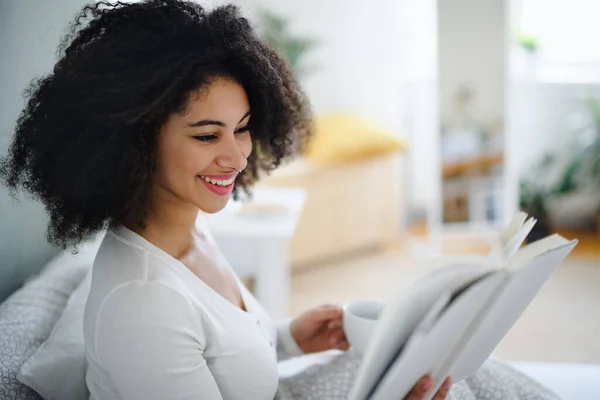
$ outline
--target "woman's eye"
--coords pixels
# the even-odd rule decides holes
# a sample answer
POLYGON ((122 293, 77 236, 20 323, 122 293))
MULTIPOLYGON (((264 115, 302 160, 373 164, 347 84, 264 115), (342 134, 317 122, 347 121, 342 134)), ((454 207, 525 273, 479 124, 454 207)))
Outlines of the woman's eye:
POLYGON ((212 134, 208 135, 206 135, 194 136, 195 139, 201 141, 205 142, 214 140, 218 137, 216 135, 212 134))
POLYGON ((248 125, 239 129, 234 133, 238 134, 241 134, 247 132, 251 131, 250 130, 250 128, 248 125))

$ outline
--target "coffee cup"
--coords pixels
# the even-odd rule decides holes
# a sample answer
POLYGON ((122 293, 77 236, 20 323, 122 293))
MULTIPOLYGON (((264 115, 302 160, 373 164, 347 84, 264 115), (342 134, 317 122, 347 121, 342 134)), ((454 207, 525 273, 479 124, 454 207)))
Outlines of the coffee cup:
POLYGON ((348 303, 343 306, 343 329, 350 346, 360 355, 364 354, 369 344, 370 339, 383 309, 384 304, 377 301, 354 301, 348 303))

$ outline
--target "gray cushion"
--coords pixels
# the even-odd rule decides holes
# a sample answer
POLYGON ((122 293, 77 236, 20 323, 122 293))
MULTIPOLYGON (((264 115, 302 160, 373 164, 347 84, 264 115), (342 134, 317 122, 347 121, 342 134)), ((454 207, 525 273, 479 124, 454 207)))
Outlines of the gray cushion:
POLYGON ((33 354, 48 337, 54 325, 62 313, 71 294, 84 277, 91 266, 100 241, 96 239, 91 242, 81 246, 80 252, 73 256, 69 250, 61 253, 48 264, 40 273, 27 281, 22 288, 17 291, 0 305, 0 399, 8 400, 41 399, 34 390, 24 385, 17 380, 17 375, 25 361, 33 354))
POLYGON ((86 364, 83 322, 85 307, 91 284, 91 270, 70 297, 64 310, 55 325, 49 337, 25 363, 17 377, 19 381, 32 388, 46 400, 88 400, 90 395, 86 382, 86 364))

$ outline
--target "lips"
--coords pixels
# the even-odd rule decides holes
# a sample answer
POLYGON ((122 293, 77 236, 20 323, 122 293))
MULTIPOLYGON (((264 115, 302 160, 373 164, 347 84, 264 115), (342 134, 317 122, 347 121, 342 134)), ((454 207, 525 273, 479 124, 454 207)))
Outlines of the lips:
POLYGON ((234 187, 235 175, 198 175, 198 177, 205 186, 214 193, 220 196, 225 196, 231 193, 234 187))

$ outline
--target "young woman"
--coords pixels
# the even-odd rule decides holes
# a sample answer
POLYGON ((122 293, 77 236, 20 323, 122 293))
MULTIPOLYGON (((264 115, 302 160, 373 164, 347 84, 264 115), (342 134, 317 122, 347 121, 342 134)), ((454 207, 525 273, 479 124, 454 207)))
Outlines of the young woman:
MULTIPOLYGON (((19 119, 9 155, 2 165, 3 176, 11 189, 22 187, 41 199, 50 214, 48 238, 57 245, 76 244, 102 229, 108 229, 94 263, 91 289, 85 313, 84 330, 88 368, 86 382, 94 400, 141 399, 273 399, 278 389, 277 361, 284 357, 349 347, 341 326, 342 310, 330 304, 309 311, 289 323, 275 324, 237 277, 215 245, 204 223, 203 213, 217 213, 238 190, 248 190, 261 174, 272 170, 302 147, 311 130, 309 105, 283 59, 257 38, 246 19, 231 5, 208 12, 193 2, 166 0, 121 4, 98 3, 84 7, 61 46, 60 58, 50 74, 34 82, 28 94, 28 102, 19 119)), ((426 376, 415 388, 410 399, 422 398, 430 387, 430 379, 426 376)), ((434 398, 445 399, 450 380, 434 398)))

